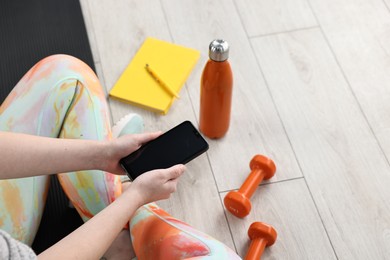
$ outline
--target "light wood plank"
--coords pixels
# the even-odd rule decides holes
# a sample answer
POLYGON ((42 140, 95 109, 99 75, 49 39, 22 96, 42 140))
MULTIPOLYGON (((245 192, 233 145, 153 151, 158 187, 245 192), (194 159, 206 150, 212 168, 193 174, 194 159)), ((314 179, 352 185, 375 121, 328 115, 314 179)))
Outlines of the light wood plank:
MULTIPOLYGON (((108 90, 114 84, 124 69, 147 36, 151 36, 172 42, 168 29, 159 1, 114 1, 89 2, 102 66, 105 81, 108 90)), ((187 164, 187 171, 180 181, 177 192, 169 200, 157 203, 175 217, 188 223, 198 229, 214 237, 234 249, 234 247, 217 189, 206 154, 187 164)), ((119 102, 109 100, 113 117, 115 121, 125 114, 131 112, 137 112, 144 117, 146 131, 166 130, 187 119, 196 124, 195 116, 185 87, 180 94, 182 98, 174 103, 168 115, 163 116, 119 102)))
POLYGON ((360 0, 356 1, 352 0, 334 1, 320 1, 312 0, 311 4, 321 24, 321 26, 337 59, 371 126, 378 140, 388 159, 390 159, 390 58, 390 31, 389 27, 390 21, 390 13, 384 2, 380 0, 360 0))
MULTIPOLYGON (((106 89, 109 91, 118 79, 147 36, 150 36, 169 41, 171 40, 165 19, 159 1, 148 1, 148 3, 144 3, 137 1, 122 1, 124 0, 113 3, 109 1, 100 1, 97 3, 93 1, 89 1, 88 5, 97 43, 106 85, 106 89), (151 17, 150 19, 145 19, 145 14, 151 17)), ((134 106, 131 106, 115 100, 109 99, 113 116, 114 122, 118 120, 123 116, 131 111, 141 114, 150 120, 156 118, 154 114, 134 106)))
MULTIPOLYGON (((254 193, 251 199, 252 205, 252 212, 244 219, 240 219, 227 212, 227 214, 236 247, 240 255, 244 257, 247 253, 250 242, 247 233, 249 227, 252 223, 257 221, 264 222, 273 226, 278 234, 277 240, 273 246, 266 249, 263 255, 264 259, 336 259, 331 245, 313 202, 310 194, 303 179, 289 181, 262 186, 254 193)), ((227 193, 222 193, 221 198, 223 199, 227 193)))
POLYGON ((339 259, 386 259, 390 254, 389 240, 390 217, 390 168, 357 103, 320 31, 315 29, 293 33, 255 39, 253 43, 258 58, 279 110, 304 175, 339 259))
POLYGON ((201 51, 201 58, 199 64, 192 73, 192 77, 186 82, 197 118, 199 118, 200 82, 201 74, 208 55, 208 44, 215 38, 224 38, 231 44, 230 61, 232 66, 234 81, 233 99, 231 125, 229 131, 225 137, 219 140, 209 140, 210 148, 208 153, 219 191, 224 191, 239 188, 249 173, 249 162, 254 155, 259 153, 268 156, 274 160, 278 168, 277 173, 271 182, 299 177, 301 173, 288 140, 262 76, 248 40, 232 1, 200 1, 194 0, 190 1, 169 0, 162 1, 169 27, 175 41, 188 46, 192 46, 201 51))
POLYGON ((249 36, 255 36, 281 32, 316 26, 318 25, 306 0, 260 0, 262 1, 255 0, 243 1, 235 0, 236 5, 240 14, 241 19, 249 36))

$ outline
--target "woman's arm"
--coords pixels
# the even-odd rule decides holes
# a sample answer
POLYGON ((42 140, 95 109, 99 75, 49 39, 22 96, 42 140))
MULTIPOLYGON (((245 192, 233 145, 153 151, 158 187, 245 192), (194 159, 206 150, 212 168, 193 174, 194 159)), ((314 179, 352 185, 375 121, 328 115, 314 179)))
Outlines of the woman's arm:
POLYGON ((39 255, 38 259, 98 259, 103 255, 119 233, 137 209, 142 205, 150 202, 169 198, 170 194, 175 191, 178 179, 185 170, 184 165, 177 165, 168 169, 151 171, 138 177, 122 195, 107 207, 87 222, 63 239, 39 255))
POLYGON ((103 142, 85 140, 65 139, 50 138, 23 134, 4 132, 0 132, 0 179, 28 177, 40 175, 45 175, 72 171, 93 169, 96 165, 95 158, 99 157, 102 150, 103 142))
POLYGON ((117 174, 125 174, 119 165, 119 160, 140 147, 140 145, 157 137, 161 133, 150 133, 135 135, 130 135, 108 141, 100 141, 73 139, 63 139, 43 137, 23 134, 6 132, 0 132, 0 179, 17 178, 68 172, 72 171, 98 169, 117 174))

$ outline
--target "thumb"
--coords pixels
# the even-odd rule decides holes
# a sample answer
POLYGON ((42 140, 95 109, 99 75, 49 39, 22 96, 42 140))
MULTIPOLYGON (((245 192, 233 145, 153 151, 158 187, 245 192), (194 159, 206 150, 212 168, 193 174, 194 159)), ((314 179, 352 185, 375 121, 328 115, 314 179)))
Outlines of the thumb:
POLYGON ((133 135, 138 145, 142 145, 156 138, 162 134, 162 132, 160 131, 158 132, 149 133, 135 134, 133 135))
POLYGON ((186 169, 186 167, 182 164, 178 164, 166 169, 166 175, 167 181, 174 180, 178 178, 183 174, 186 169))

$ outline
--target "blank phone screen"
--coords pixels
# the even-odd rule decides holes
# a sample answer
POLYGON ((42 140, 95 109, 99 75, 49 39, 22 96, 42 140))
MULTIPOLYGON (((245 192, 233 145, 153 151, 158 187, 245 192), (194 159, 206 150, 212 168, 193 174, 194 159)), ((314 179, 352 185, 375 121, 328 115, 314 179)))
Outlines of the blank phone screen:
POLYGON ((157 138, 149 142, 141 147, 136 151, 121 160, 122 165, 130 176, 130 178, 134 179, 143 173, 155 169, 162 169, 170 167, 177 164, 184 164, 188 162, 204 152, 208 149, 208 144, 192 124, 191 122, 186 121, 168 131, 157 138))

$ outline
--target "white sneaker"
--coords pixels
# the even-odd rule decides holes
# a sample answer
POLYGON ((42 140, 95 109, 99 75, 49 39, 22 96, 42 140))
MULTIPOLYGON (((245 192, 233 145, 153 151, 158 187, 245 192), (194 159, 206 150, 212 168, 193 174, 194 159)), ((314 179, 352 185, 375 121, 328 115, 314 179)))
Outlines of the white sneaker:
POLYGON ((141 116, 135 113, 130 113, 123 117, 113 126, 112 130, 112 134, 114 138, 115 138, 128 134, 135 134, 142 133, 144 130, 144 125, 143 120, 141 116))

